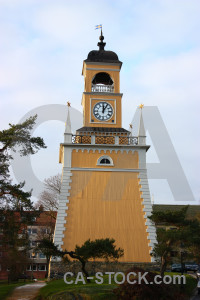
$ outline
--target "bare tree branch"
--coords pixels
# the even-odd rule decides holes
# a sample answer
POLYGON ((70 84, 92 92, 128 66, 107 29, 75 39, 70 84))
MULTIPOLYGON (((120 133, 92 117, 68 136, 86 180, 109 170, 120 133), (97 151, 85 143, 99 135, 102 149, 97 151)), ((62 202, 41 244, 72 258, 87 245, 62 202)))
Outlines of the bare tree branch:
POLYGON ((48 211, 48 214, 52 216, 53 218, 57 218, 56 217, 54 212, 58 210, 59 194, 60 194, 61 184, 61 175, 59 174, 56 175, 51 177, 44 180, 44 182, 45 190, 40 194, 39 199, 36 204, 36 207, 38 207, 42 206, 44 211, 48 211))

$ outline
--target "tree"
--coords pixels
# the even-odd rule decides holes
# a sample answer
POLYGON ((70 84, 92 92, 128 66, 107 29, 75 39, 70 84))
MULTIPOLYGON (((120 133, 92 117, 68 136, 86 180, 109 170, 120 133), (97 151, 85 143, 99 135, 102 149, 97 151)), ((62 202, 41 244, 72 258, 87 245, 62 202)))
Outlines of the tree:
POLYGON ((45 144, 42 138, 38 137, 31 137, 31 131, 35 123, 37 116, 32 116, 22 123, 14 125, 10 123, 8 129, 0 131, 0 224, 3 232, 2 239, 2 248, 5 254, 4 259, 5 257, 4 263, 6 263, 10 270, 10 273, 14 279, 20 271, 23 264, 27 259, 28 244, 27 225, 33 224, 35 217, 39 212, 34 209, 31 199, 31 191, 25 192, 23 189, 25 182, 17 184, 12 184, 9 168, 10 162, 13 158, 9 151, 18 151, 22 157, 30 154, 34 154, 41 148, 46 148, 45 144), (31 213, 27 212, 31 211, 31 213))
POLYGON ((102 258, 108 260, 109 258, 111 259, 115 259, 115 260, 123 256, 124 252, 121 248, 116 248, 116 245, 114 245, 115 241, 116 240, 112 239, 107 238, 105 239, 97 239, 94 241, 87 240, 81 247, 77 245, 76 244, 75 251, 69 251, 65 250, 63 251, 58 249, 58 246, 54 245, 54 243, 46 239, 42 240, 39 245, 38 248, 39 249, 49 258, 59 256, 57 257, 62 257, 65 261, 69 262, 69 257, 79 260, 81 262, 82 268, 83 273, 84 273, 87 281, 90 282, 90 280, 86 277, 89 277, 89 275, 85 268, 86 263, 89 259, 93 258, 102 258))
POLYGON ((14 124, 9 124, 9 129, 4 130, 0 131, 0 187, 1 207, 5 207, 5 203, 7 208, 17 208, 21 204, 24 208, 29 207, 31 202, 30 200, 31 192, 24 192, 23 187, 25 183, 13 184, 11 183, 10 174, 9 170, 10 162, 13 158, 10 153, 11 150, 16 151, 18 150, 21 156, 25 156, 30 154, 34 154, 41 148, 46 148, 45 144, 42 138, 38 137, 31 137, 31 131, 36 121, 37 115, 29 118, 21 124, 12 125, 14 124))
POLYGON ((25 216, 25 212, 23 210, 19 211, 8 209, 0 214, 0 223, 3 235, 1 235, 1 247, 2 257, 1 264, 4 269, 8 269, 9 273, 8 280, 11 281, 17 280, 19 275, 25 272, 26 266, 29 261, 28 254, 30 246, 29 245, 29 239, 27 231, 27 225, 33 224, 33 219, 31 223, 32 216, 25 216))
POLYGON ((114 245, 115 241, 116 240, 112 239, 107 238, 105 239, 96 239, 95 241, 91 241, 89 238, 81 247, 77 245, 76 244, 75 253, 78 255, 82 257, 86 260, 93 259, 97 259, 102 258, 108 261, 110 259, 109 258, 114 260, 119 258, 124 255, 123 254, 123 250, 120 248, 116 249, 116 246, 114 245))
MULTIPOLYGON (((43 240, 53 241, 54 229, 55 229, 56 215, 57 214, 55 211, 50 214, 48 214, 48 211, 41 211, 40 214, 40 226, 38 226, 38 229, 36 238, 36 242, 39 242, 43 240), (54 212, 54 216, 53 214, 54 212)), ((47 254, 43 253, 46 257, 47 271, 45 277, 47 278, 49 273, 50 265, 50 258, 47 251, 46 250, 47 254)), ((34 248, 35 252, 37 252, 37 250, 40 250, 36 247, 34 248)), ((41 250, 40 252, 42 252, 41 250)))
MULTIPOLYGON (((55 223, 58 207, 59 196, 61 187, 61 176, 62 175, 58 174, 45 179, 44 182, 45 190, 40 194, 39 199, 36 204, 36 208, 38 208, 43 211, 43 212, 46 216, 44 225, 45 225, 48 230, 48 234, 45 234, 41 232, 38 235, 38 240, 49 240, 51 243, 53 240, 53 235, 55 227, 55 223)), ((48 277, 50 266, 50 258, 47 250, 46 254, 44 253, 42 254, 46 255, 47 265, 47 272, 46 276, 48 277)))
MULTIPOLYGON (((189 249, 193 246, 198 244, 199 240, 198 235, 200 228, 198 220, 193 220, 187 219, 187 215, 188 206, 185 206, 184 208, 178 211, 154 211, 150 218, 155 224, 157 228, 157 243, 154 248, 152 254, 157 260, 160 260, 161 264, 160 270, 161 276, 163 276, 167 266, 172 260, 172 253, 176 253, 177 257, 184 245, 184 250, 185 254, 191 255, 192 253, 189 249)), ((181 258, 181 264, 182 262, 182 256, 181 258)))
POLYGON ((52 176, 44 180, 44 183, 45 189, 40 195, 39 199, 36 204, 36 207, 38 207, 42 206, 44 211, 48 212, 48 214, 52 215, 53 218, 56 218, 55 213, 58 209, 58 200, 61 188, 61 176, 62 175, 58 174, 54 176, 52 176))
POLYGON ((187 222, 189 222, 189 226, 185 230, 184 236, 186 237, 184 241, 184 243, 187 247, 188 256, 191 257, 198 262, 200 261, 200 251, 199 247, 200 243, 200 221, 198 217, 196 218, 187 222))

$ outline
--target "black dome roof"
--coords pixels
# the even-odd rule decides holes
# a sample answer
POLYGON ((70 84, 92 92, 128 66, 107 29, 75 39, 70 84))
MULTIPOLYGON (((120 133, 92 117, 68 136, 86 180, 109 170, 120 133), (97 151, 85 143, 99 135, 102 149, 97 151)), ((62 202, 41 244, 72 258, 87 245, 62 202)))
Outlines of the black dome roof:
POLYGON ((116 53, 112 51, 108 51, 104 50, 106 43, 103 42, 104 38, 101 31, 101 35, 99 38, 101 42, 98 42, 99 50, 94 50, 90 51, 86 60, 84 61, 87 62, 103 62, 114 63, 118 63, 122 64, 121 61, 120 62, 116 53))
POLYGON ((99 62, 119 62, 119 61, 118 57, 116 53, 112 51, 98 50, 93 50, 91 51, 90 51, 86 60, 84 61, 99 62))

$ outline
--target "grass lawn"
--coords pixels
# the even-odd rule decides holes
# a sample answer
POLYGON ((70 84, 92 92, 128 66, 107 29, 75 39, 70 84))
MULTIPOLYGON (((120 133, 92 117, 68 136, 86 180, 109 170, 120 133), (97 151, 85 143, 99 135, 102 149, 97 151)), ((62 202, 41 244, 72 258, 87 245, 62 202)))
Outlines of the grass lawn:
POLYGON ((53 300, 54 299, 64 300, 70 299, 68 300, 74 299, 74 296, 82 296, 83 299, 94 300, 98 299, 96 300, 111 299, 109 300, 115 299, 115 296, 112 291, 117 285, 113 283, 112 284, 108 284, 108 276, 104 276, 104 283, 102 284, 96 284, 92 279, 91 283, 83 284, 84 283, 72 284, 66 284, 63 279, 50 281, 46 286, 40 289, 40 294, 39 292, 38 300, 49 299, 53 300))
MULTIPOLYGON (((191 296, 193 291, 196 287, 197 286, 197 282, 196 278, 194 278, 187 274, 183 274, 186 276, 186 283, 187 284, 183 285, 183 290, 186 295, 191 296)), ((165 275, 171 275, 169 276, 178 275, 182 275, 179 273, 169 272, 165 272, 165 275)), ((179 284, 178 286, 180 288, 181 288, 179 284)))
POLYGON ((28 281, 26 282, 20 282, 8 284, 7 281, 0 281, 0 300, 6 299, 6 297, 10 295, 14 289, 16 287, 29 283, 28 281))
MULTIPOLYGON (((55 299, 62 300, 80 299, 95 300, 104 300, 108 299, 112 300, 117 299, 113 291, 117 286, 112 280, 112 284, 108 284, 108 276, 104 276, 104 284, 96 284, 94 280, 90 283, 82 284, 84 283, 72 284, 66 284, 63 279, 50 281, 45 287, 41 288, 37 300, 46 300, 44 299, 53 300, 57 300, 55 299)), ((197 283, 196 279, 186 274, 185 273, 186 279, 186 285, 183 285, 183 289, 184 293, 190 296, 195 288, 197 283)), ((180 273, 174 273, 169 272, 164 274, 168 275, 180 275, 180 273)), ((177 285, 177 289, 182 287, 179 285, 177 285)), ((120 280, 120 276, 118 279, 120 280)), ((74 280, 75 282, 75 277, 74 280)))

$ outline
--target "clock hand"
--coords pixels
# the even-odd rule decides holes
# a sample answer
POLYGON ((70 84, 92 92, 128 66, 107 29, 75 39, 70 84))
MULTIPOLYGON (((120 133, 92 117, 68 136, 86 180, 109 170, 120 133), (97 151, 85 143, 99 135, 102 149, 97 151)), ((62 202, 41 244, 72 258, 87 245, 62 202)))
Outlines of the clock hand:
POLYGON ((102 106, 102 113, 104 113, 104 103, 102 106))
POLYGON ((104 107, 103 114, 106 108, 107 108, 108 104, 106 104, 106 106, 104 107))

